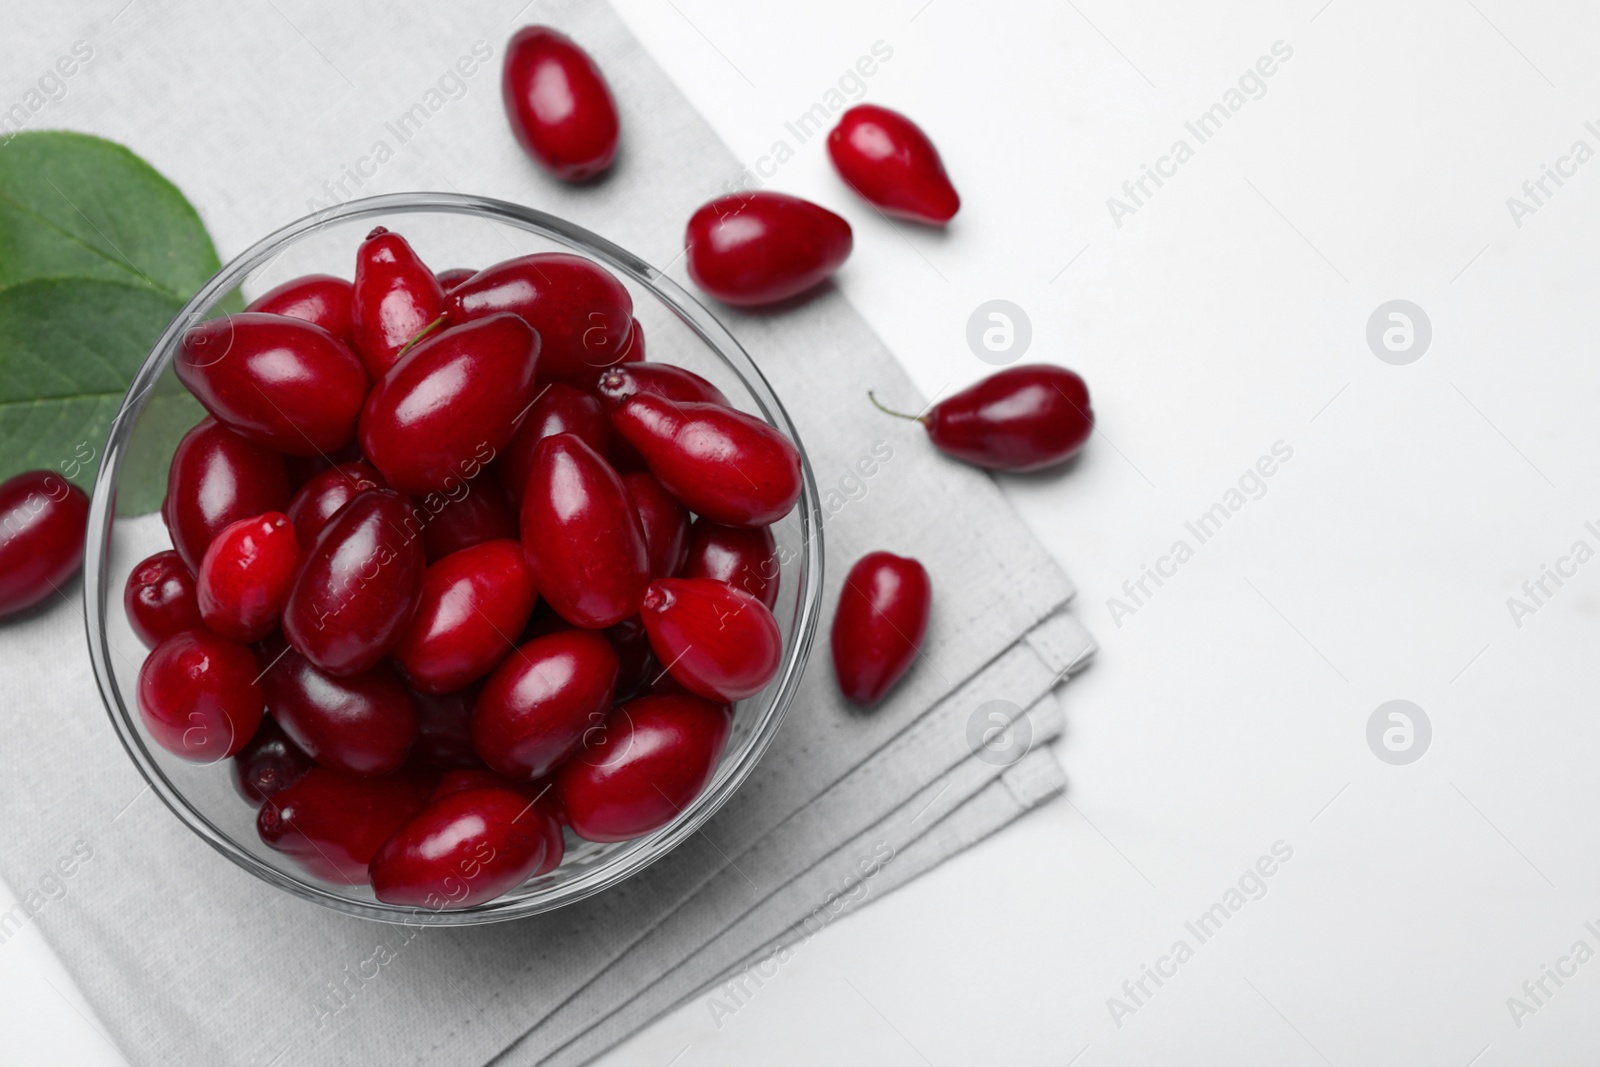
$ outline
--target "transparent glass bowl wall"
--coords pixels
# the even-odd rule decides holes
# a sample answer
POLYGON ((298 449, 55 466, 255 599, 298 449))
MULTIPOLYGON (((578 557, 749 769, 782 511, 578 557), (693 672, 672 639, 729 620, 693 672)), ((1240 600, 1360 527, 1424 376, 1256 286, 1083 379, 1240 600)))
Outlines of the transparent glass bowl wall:
POLYGON ((431 268, 478 267, 533 252, 570 251, 593 258, 612 270, 630 290, 646 339, 647 358, 681 365, 710 379, 742 410, 764 419, 805 452, 786 413, 756 366, 724 327, 681 287, 644 262, 596 235, 552 216, 500 201, 452 194, 400 194, 355 201, 298 221, 269 236, 228 264, 190 301, 159 340, 125 397, 110 434, 92 500, 84 573, 89 652, 104 701, 121 742, 155 794, 194 832, 234 863, 287 892, 349 914, 386 921, 446 925, 486 923, 539 913, 588 896, 635 873, 693 834, 739 787, 770 744, 799 683, 817 623, 823 571, 817 489, 808 462, 803 462, 804 488, 798 507, 773 528, 782 572, 775 615, 785 641, 781 670, 762 692, 737 704, 732 734, 711 783, 673 822, 645 837, 613 845, 585 842, 569 836, 564 864, 496 900, 466 909, 438 911, 382 904, 364 887, 325 886, 261 843, 255 831, 256 810, 234 792, 228 766, 200 766, 175 757, 151 741, 139 720, 136 704, 137 671, 147 652, 123 617, 122 592, 129 572, 150 553, 171 547, 159 515, 118 516, 115 506, 119 476, 131 468, 165 470, 172 453, 139 429, 151 401, 177 389, 170 364, 184 329, 231 308, 289 279, 313 272, 351 278, 357 246, 379 224, 404 235, 431 268))

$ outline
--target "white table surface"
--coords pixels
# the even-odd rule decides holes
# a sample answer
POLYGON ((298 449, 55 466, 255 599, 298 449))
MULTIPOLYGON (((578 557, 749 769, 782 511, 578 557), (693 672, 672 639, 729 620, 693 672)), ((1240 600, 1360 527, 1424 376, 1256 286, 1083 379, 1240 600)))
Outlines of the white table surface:
MULTIPOLYGON (((1089 380, 1101 430, 1069 475, 1010 482, 1011 499, 1082 587, 1079 611, 1103 644, 1098 663, 1067 692, 1069 796, 817 937, 720 1028, 705 1001, 688 1005, 609 1054, 606 1065, 814 1064, 1497 1064, 1591 1062, 1600 1048, 1600 962, 1572 958, 1576 942, 1600 953, 1600 854, 1590 845, 1600 806, 1594 641, 1600 634, 1600 562, 1561 564, 1578 540, 1600 551, 1600 418, 1594 315, 1600 162, 1560 163, 1579 139, 1600 153, 1600 76, 1587 52, 1600 27, 1592 5, 1475 0, 1248 3, 821 0, 762 11, 728 0, 619 0, 625 18, 741 158, 756 164, 877 40, 894 52, 866 82, 866 99, 908 111, 934 135, 965 202, 948 235, 890 226, 844 191, 813 138, 767 182, 841 210, 856 228, 856 249, 839 282, 930 395, 989 371, 965 343, 967 318, 984 300, 1012 300, 1032 321, 1029 356, 1075 367, 1089 380), (1395 298, 1424 308, 1433 341, 1414 363, 1382 362, 1366 342, 1368 317, 1395 298), (1407 765, 1385 763, 1367 743, 1369 718, 1393 699, 1414 701, 1432 725, 1427 753, 1407 765), (1293 53, 1205 144, 1186 129, 1281 40, 1293 53), (1280 441, 1293 452, 1204 544, 1186 529, 1280 441), (1188 928, 1275 846, 1293 854, 1204 942, 1188 928), (1117 227, 1106 201, 1183 138, 1194 152, 1117 227), (1518 620, 1507 606, 1547 565, 1577 572, 1555 584, 1518 620), (1545 165, 1576 171, 1534 202, 1520 188, 1545 165), (1149 564, 1172 574, 1136 603, 1121 590, 1149 564), (1195 551, 1180 565, 1160 562, 1181 538, 1195 551), (1147 964, 1172 975, 1137 989, 1147 964), (1516 220, 1508 196, 1538 208, 1516 220)), ((0 948, 0 1059, 20 1063, 121 1063, 32 927, 0 948)), ((0 73, 0 99, 21 96, 31 73, 0 73)))

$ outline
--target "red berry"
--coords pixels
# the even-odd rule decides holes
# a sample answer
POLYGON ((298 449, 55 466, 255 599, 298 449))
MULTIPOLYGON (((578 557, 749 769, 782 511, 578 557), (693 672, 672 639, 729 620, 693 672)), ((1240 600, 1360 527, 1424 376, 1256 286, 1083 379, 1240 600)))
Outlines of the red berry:
MULTIPOLYGON (((484 471, 462 486, 460 495, 443 497, 443 502, 422 528, 425 552, 430 564, 452 554, 485 542, 519 537, 517 518, 498 477, 491 471, 484 471)), ((426 497, 418 506, 427 506, 434 501, 426 497)))
POLYGON ((418 603, 425 563, 419 537, 405 528, 411 510, 404 498, 389 490, 367 490, 357 495, 331 521, 307 551, 282 615, 283 632, 289 643, 325 672, 343 676, 358 674, 376 665, 398 642, 418 603))
POLYGON ((356 495, 365 490, 384 487, 383 479, 372 467, 362 461, 353 461, 325 468, 308 479, 294 495, 287 509, 287 514, 294 526, 296 537, 302 548, 311 546, 327 523, 356 495))
POLYGON ((558 381, 584 388, 592 382, 596 372, 619 363, 629 349, 633 304, 627 289, 605 269, 583 257, 564 253, 539 253, 504 261, 485 269, 451 291, 445 303, 452 322, 465 322, 504 312, 516 313, 538 332, 542 345, 538 370, 541 382, 558 381))
POLYGON ((351 442, 368 384, 366 370, 345 345, 324 329, 299 319, 260 313, 243 313, 210 320, 186 331, 173 366, 179 379, 214 417, 246 438, 292 456, 330 453, 351 442))
POLYGON ((860 558, 847 575, 831 630, 832 657, 840 690, 849 701, 862 706, 875 705, 914 664, 927 628, 931 606, 931 584, 926 570, 917 560, 879 551, 860 558))
POLYGON ((311 757, 296 745, 270 716, 263 719, 254 736, 230 761, 234 786, 242 798, 256 806, 302 779, 316 765, 311 757))
POLYGON ((390 667, 380 664, 360 674, 335 677, 318 670, 308 659, 291 649, 268 646, 272 659, 261 673, 261 685, 269 711, 292 740, 321 765, 347 774, 370 777, 393 773, 404 764, 416 733, 416 717, 409 693, 390 667))
POLYGON ((601 727, 611 707, 620 665, 616 651, 601 634, 574 628, 540 637, 521 646, 497 668, 484 685, 474 708, 471 733, 477 753, 492 769, 510 778, 525 781, 545 775, 579 748, 588 732, 601 727))
POLYGON ((230 523, 264 513, 284 510, 289 502, 288 480, 282 458, 267 448, 247 440, 211 418, 204 419, 181 439, 171 460, 162 516, 177 553, 192 572, 197 569, 213 537, 230 523))
MULTIPOLYGON (((660 671, 645 691, 650 695, 667 695, 696 697, 698 699, 706 699, 692 692, 684 686, 668 672, 660 671)), ((733 713, 733 704, 728 702, 716 702, 716 706, 722 708, 730 717, 733 713)))
POLYGON ((300 548, 288 517, 277 511, 235 522, 220 531, 208 548, 197 573, 197 601, 202 619, 210 629, 220 635, 245 644, 262 639, 275 630, 299 563, 300 548))
POLYGON ((845 112, 827 140, 828 152, 839 174, 857 193, 889 215, 941 226, 957 213, 961 201, 945 171, 937 150, 922 130, 906 116, 882 107, 863 103, 845 112))
POLYGON ((580 438, 601 456, 607 453, 611 435, 606 411, 595 396, 559 382, 552 382, 541 389, 537 399, 513 437, 500 461, 500 471, 506 491, 519 505, 533 464, 533 456, 540 440, 561 433, 570 433, 580 438))
POLYGON ((420 777, 404 773, 378 778, 357 778, 317 766, 294 784, 264 801, 257 818, 257 832, 266 845, 288 856, 315 877, 334 884, 359 885, 368 882, 368 865, 382 844, 423 806, 428 792, 420 777))
POLYGON ((147 648, 152 648, 175 633, 202 625, 196 597, 195 579, 176 552, 168 550, 156 553, 138 564, 129 575, 124 593, 125 612, 132 629, 147 648))
POLYGON ((352 284, 344 279, 324 274, 311 274, 287 281, 257 298, 247 306, 246 311, 286 316, 309 322, 324 329, 348 346, 352 341, 352 284))
POLYGON ((832 275, 847 260, 853 245, 850 225, 836 214, 806 200, 770 191, 728 195, 705 204, 690 219, 686 235, 688 273, 698 286, 717 299, 736 306, 756 306, 780 301, 811 289, 832 275))
POLYGON ((760 600, 726 583, 710 579, 663 579, 651 583, 640 612, 657 660, 666 665, 668 672, 692 693, 720 702, 740 700, 760 692, 776 675, 782 658, 782 637, 774 617, 760 600))
POLYGON ((642 325, 636 318, 632 320, 627 348, 619 361, 619 365, 631 364, 645 361, 646 357, 645 337, 642 325))
POLYGON ((363 458, 357 445, 353 442, 332 453, 307 456, 283 456, 284 464, 288 474, 291 493, 297 492, 315 476, 332 467, 358 462, 363 458))
POLYGON ((521 510, 522 540, 539 592, 557 613, 577 626, 598 630, 636 614, 649 579, 649 559, 637 512, 620 478, 593 449, 571 433, 543 439, 536 451, 521 510))
POLYGON ((587 840, 603 842, 623 841, 646 834, 667 824, 690 804, 710 781, 730 731, 731 719, 724 708, 694 696, 654 695, 637 698, 617 706, 607 718, 604 729, 592 735, 583 752, 567 762, 556 775, 556 795, 574 833, 587 840))
POLYGON ((535 799, 542 792, 548 796, 552 790, 550 784, 543 780, 524 782, 514 781, 485 768, 477 766, 450 770, 441 775, 429 795, 430 802, 451 794, 474 788, 500 788, 521 793, 528 799, 535 799))
POLYGON ((450 268, 436 272, 435 276, 442 290, 446 293, 457 285, 474 275, 477 271, 470 268, 450 268))
POLYGON ((0 484, 0 616, 8 615, 39 604, 66 583, 82 563, 89 505, 87 495, 52 471, 35 471, 19 474, 0 484))
POLYGON ((145 727, 159 745, 184 759, 204 763, 215 763, 241 750, 259 727, 263 710, 263 694, 255 680, 258 670, 255 656, 244 646, 203 630, 187 630, 169 637, 148 654, 138 674, 137 702, 145 727))
POLYGON ((445 491, 474 477, 507 443, 534 396, 534 374, 540 350, 539 337, 518 316, 502 313, 434 334, 409 351, 373 388, 360 414, 359 440, 364 454, 395 490, 414 495, 445 491))
MULTIPOLYGON (((595 391, 608 413, 613 412, 629 397, 639 392, 650 393, 673 401, 714 403, 732 407, 725 395, 714 385, 699 375, 680 367, 663 363, 640 362, 622 365, 602 373, 595 383, 595 391)), ((644 470, 647 466, 635 448, 613 433, 608 454, 613 466, 620 471, 644 470)))
POLYGON ((675 576, 682 567, 687 549, 689 513, 652 475, 641 471, 622 475, 623 483, 636 508, 645 539, 649 561, 649 573, 652 579, 675 576))
POLYGON ((628 699, 644 691, 662 670, 656 660, 642 621, 637 615, 601 631, 617 653, 619 663, 615 700, 628 699))
POLYGON ((489 673, 510 652, 532 613, 538 595, 520 541, 505 539, 485 542, 446 556, 428 567, 424 575, 419 605, 392 656, 413 687, 432 694, 453 691, 489 673))
POLYGON ((491 787, 459 790, 432 801, 383 844, 370 863, 370 877, 376 897, 385 903, 434 909, 463 908, 489 901, 518 886, 543 865, 553 837, 559 837, 559 829, 544 809, 518 791, 491 787))
POLYGON ((794 506, 802 490, 800 453, 789 440, 761 420, 719 404, 677 403, 643 391, 627 399, 612 415, 613 428, 642 455, 655 477, 692 512, 731 526, 763 526, 783 518, 794 506))
POLYGON ((710 403, 732 407, 727 398, 715 385, 696 373, 671 364, 652 362, 637 362, 616 367, 599 374, 594 391, 612 412, 635 393, 649 393, 672 401, 710 403))
POLYGON ((444 291, 435 275, 424 265, 403 237, 378 226, 368 235, 358 250, 353 289, 353 347, 374 381, 383 377, 409 343, 443 313, 444 291))
POLYGON ((776 605, 781 573, 781 566, 774 537, 769 527, 763 526, 745 528, 726 526, 702 517, 696 519, 690 527, 686 558, 679 575, 686 578, 708 578, 723 581, 755 597, 770 609, 776 605))
POLYGON ((1086 384, 1076 373, 1053 365, 1037 364, 1005 369, 936 404, 926 415, 914 418, 923 423, 933 444, 946 454, 984 468, 1012 471, 1032 471, 1057 464, 1078 452, 1093 431, 1094 419, 1086 384))
POLYGON ((558 179, 575 182, 590 178, 608 168, 616 155, 618 139, 618 112, 605 79, 591 57, 571 39, 547 26, 526 26, 510 39, 503 70, 502 93, 506 112, 517 141, 534 161, 558 179))
POLYGON ((541 779, 528 782, 516 782, 482 768, 453 770, 442 776, 431 794, 430 801, 455 793, 477 788, 496 788, 514 791, 535 802, 535 806, 549 818, 544 827, 547 850, 544 860, 532 871, 530 876, 540 875, 559 866, 564 855, 565 843, 561 830, 566 820, 555 794, 553 780, 541 779))
POLYGON ((421 767, 439 769, 477 768, 482 766, 471 741, 470 724, 473 704, 476 699, 478 686, 470 686, 450 693, 435 695, 413 692, 412 700, 417 722, 417 737, 412 750, 412 762, 421 767))

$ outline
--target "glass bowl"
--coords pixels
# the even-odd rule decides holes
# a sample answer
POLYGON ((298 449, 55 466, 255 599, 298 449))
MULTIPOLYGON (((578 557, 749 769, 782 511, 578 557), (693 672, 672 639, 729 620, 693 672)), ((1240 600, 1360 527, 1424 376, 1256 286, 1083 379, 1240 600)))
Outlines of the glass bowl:
POLYGON ((818 490, 796 430, 761 372, 725 327, 676 283, 627 251, 570 222, 514 204, 468 195, 428 193, 387 195, 348 202, 292 223, 263 239, 226 265, 193 297, 164 332, 125 395, 111 430, 91 499, 84 587, 89 652, 107 711, 128 754, 157 796, 199 837, 249 873, 300 898, 361 918, 410 924, 467 925, 507 920, 551 910, 606 889, 644 868, 696 832, 748 777, 774 737, 799 683, 818 622, 823 560, 818 490), (646 338, 647 358, 679 364, 712 380, 740 409, 764 419, 801 449, 803 489, 798 506, 774 528, 781 574, 775 614, 784 638, 780 672, 762 692, 738 703, 729 740, 709 786, 670 823, 641 838, 607 845, 567 836, 568 851, 561 866, 492 901, 456 910, 433 910, 379 903, 369 889, 320 883, 258 840, 255 809, 235 793, 228 767, 186 762, 151 742, 136 712, 137 671, 146 651, 123 616, 122 593, 129 573, 145 556, 171 546, 159 516, 117 514, 118 482, 127 470, 166 470, 175 442, 157 429, 162 415, 151 413, 153 400, 171 404, 180 391, 171 366, 183 331, 293 277, 316 272, 351 278, 357 245, 376 224, 402 233, 431 268, 482 267, 517 255, 553 250, 577 252, 609 267, 630 291, 646 338))

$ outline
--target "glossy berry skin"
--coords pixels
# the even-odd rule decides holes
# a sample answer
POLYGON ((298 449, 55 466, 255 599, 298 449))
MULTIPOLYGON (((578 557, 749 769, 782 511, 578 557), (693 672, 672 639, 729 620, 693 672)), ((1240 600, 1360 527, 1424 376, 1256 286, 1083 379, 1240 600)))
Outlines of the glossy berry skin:
POLYGON ((642 362, 646 360, 646 344, 644 331, 641 323, 636 318, 632 320, 629 337, 626 349, 617 365, 624 365, 642 362))
POLYGON ((539 374, 541 382, 557 381, 583 388, 589 386, 597 372, 620 362, 629 350, 633 302, 626 288, 608 271, 586 258, 565 253, 537 253, 494 264, 452 290, 445 303, 452 322, 467 322, 508 311, 521 317, 538 333, 541 343, 539 374))
POLYGON ((491 769, 512 779, 526 781, 546 775, 581 746, 587 732, 600 727, 611 708, 618 677, 619 656, 604 636, 590 630, 570 629, 529 640, 501 664, 486 682, 475 704, 471 731, 477 753, 491 769))
POLYGON ((275 630, 299 563, 300 550, 292 524, 284 513, 274 512, 235 522, 224 528, 209 545, 196 577, 197 602, 204 625, 220 635, 245 644, 262 639, 275 630))
POLYGON ((755 597, 771 610, 776 605, 781 575, 781 568, 774 537, 770 529, 764 526, 744 528, 726 526, 702 517, 695 520, 690 528, 684 564, 679 573, 684 578, 707 578, 723 581, 755 597))
POLYGON ((471 741, 470 724, 472 709, 479 689, 476 685, 449 693, 437 695, 412 692, 412 703, 416 714, 417 736, 412 749, 411 761, 414 766, 439 770, 477 768, 482 766, 471 741))
POLYGON ((1076 373, 1053 365, 1039 364, 1007 368, 938 403, 922 418, 932 443, 945 453, 983 468, 1011 471, 1031 471, 1051 466, 1073 456, 1089 438, 1095 424, 1087 386, 1076 373))
POLYGON ((559 833, 546 811, 518 791, 491 787, 460 790, 431 801, 381 846, 370 864, 370 878, 376 897, 385 903, 434 909, 463 908, 489 901, 518 886, 544 864, 552 834, 559 833))
POLYGON ((302 779, 316 765, 311 757, 296 745, 269 715, 263 719, 253 737, 230 761, 232 779, 236 790, 243 799, 256 806, 302 779))
POLYGON ((0 617, 34 606, 60 590, 82 563, 89 505, 86 494, 54 472, 41 470, 21 473, 0 484, 0 617))
POLYGON ((398 770, 405 762, 416 734, 416 717, 410 695, 393 670, 383 663, 358 675, 336 677, 318 670, 310 661, 292 649, 279 649, 272 651, 260 681, 269 711, 288 736, 320 765, 347 774, 365 777, 385 775, 398 770))
POLYGON ((327 524, 354 496, 365 490, 384 487, 383 478, 371 466, 358 460, 328 467, 313 475, 294 493, 286 512, 294 527, 296 537, 302 547, 309 547, 327 524))
POLYGON ((185 332, 173 366, 179 379, 212 415, 242 436, 285 454, 309 456, 337 451, 354 439, 356 423, 368 386, 367 372, 344 344, 327 331, 306 321, 284 316, 247 312, 206 321, 185 332))
MULTIPOLYGON (((713 403, 731 407, 725 395, 713 384, 694 372, 666 363, 641 362, 621 365, 604 372, 595 381, 594 391, 609 414, 635 393, 646 392, 672 401, 713 403)), ((613 433, 608 455, 614 467, 621 471, 645 470, 647 465, 634 447, 613 433)))
POLYGON ((352 284, 347 280, 325 274, 312 274, 290 280, 261 295, 247 306, 246 311, 286 316, 309 322, 322 328, 347 345, 352 342, 352 284))
POLYGON ((430 564, 456 552, 490 541, 518 537, 517 518, 499 479, 491 472, 481 472, 463 487, 464 491, 459 496, 449 497, 423 527, 424 549, 430 564))
POLYGON ((397 361, 402 350, 443 312, 444 290, 435 275, 424 265, 403 237, 380 226, 371 231, 358 250, 352 297, 353 319, 352 337, 354 348, 373 380, 380 379, 397 361))
POLYGON ((131 628, 147 648, 152 648, 173 634, 202 625, 197 601, 194 577, 174 550, 165 550, 154 554, 136 565, 130 574, 124 589, 124 609, 131 628))
POLYGON ((565 844, 561 829, 566 819, 555 796, 553 780, 541 779, 528 782, 515 782, 486 769, 462 769, 447 772, 439 780, 430 797, 430 802, 451 794, 475 788, 497 788, 517 792, 529 800, 548 817, 542 828, 546 838, 546 854, 544 859, 531 873, 531 877, 543 874, 559 866, 564 854, 565 844))
POLYGON ((637 511, 646 544, 651 579, 676 576, 685 559, 689 526, 689 512, 651 475, 644 472, 633 472, 622 475, 622 480, 637 511))
POLYGON ((842 217, 806 200, 784 194, 762 191, 730 195, 706 203, 690 219, 686 234, 688 274, 700 288, 717 299, 734 306, 757 306, 777 302, 807 291, 830 277, 848 259, 853 243, 851 227, 842 217))
POLYGON ((652 394, 676 402, 712 403, 728 407, 732 406, 725 395, 712 383, 694 372, 671 364, 644 361, 620 366, 600 373, 593 390, 608 409, 613 411, 630 397, 640 392, 652 394))
POLYGON ((846 111, 828 137, 827 148, 835 167, 848 185, 887 215, 941 226, 958 212, 961 202, 930 139, 914 122, 898 112, 864 103, 846 111))
MULTIPOLYGON (((660 670, 644 692, 650 695, 666 695, 695 697, 703 700, 685 687, 669 673, 660 670)), ((716 706, 723 709, 730 717, 733 713, 733 704, 726 702, 715 702, 716 706)))
POLYGON ((533 794, 528 790, 532 786, 543 787, 546 783, 517 783, 483 767, 474 767, 451 770, 441 775, 429 795, 430 802, 457 792, 475 788, 501 788, 522 792, 526 798, 533 799, 533 794))
POLYGON ((541 388, 538 397, 507 447, 500 461, 500 470, 504 485, 513 499, 520 502, 533 462, 533 455, 540 441, 560 433, 572 433, 601 455, 607 454, 611 436, 608 416, 600 400, 591 394, 556 381, 541 388))
POLYGON ((527 26, 517 32, 508 43, 502 78, 502 94, 507 116, 516 139, 531 158, 554 177, 571 182, 585 181, 609 168, 617 152, 619 124, 616 106, 604 77, 592 58, 570 38, 546 26, 527 26))
POLYGON ((375 666, 400 640, 419 600, 425 562, 420 541, 405 525, 411 511, 405 499, 390 490, 367 490, 357 495, 331 521, 308 550, 290 592, 281 621, 287 641, 321 670, 340 676, 356 675, 375 666))
POLYGON ((444 490, 470 479, 509 442, 517 421, 534 398, 534 376, 541 343, 528 324, 513 314, 498 314, 436 333, 412 348, 373 388, 360 414, 359 440, 363 453, 393 488, 413 496, 444 490))
POLYGON ((773 615, 760 600, 719 580, 697 578, 657 580, 651 584, 639 611, 656 657, 688 691, 717 702, 731 702, 757 694, 776 676, 782 657, 782 637, 773 615))
POLYGON ((425 572, 418 607, 392 656, 411 686, 428 694, 454 691, 489 673, 514 648, 514 642, 529 620, 538 596, 520 541, 508 539, 488 541, 446 556, 429 566, 425 572))
POLYGON ((457 285, 474 275, 477 271, 470 268, 450 268, 436 272, 435 276, 442 290, 446 293, 457 285))
POLYGON ((211 418, 206 418, 185 434, 178 444, 170 464, 166 494, 162 506, 163 519, 176 551, 191 571, 197 570, 211 539, 230 523, 264 513, 284 510, 289 502, 289 482, 282 458, 267 448, 247 440, 211 418))
POLYGON ((795 446, 775 429, 750 415, 716 404, 674 402, 642 392, 629 398, 612 415, 613 428, 642 455, 653 475, 691 511, 721 523, 736 526, 766 526, 782 518, 793 508, 801 492, 801 458, 795 446))
POLYGON ((710 781, 730 731, 731 719, 725 708, 694 696, 650 695, 622 703, 609 714, 603 730, 592 735, 584 750, 562 766, 556 777, 556 795, 574 833, 587 840, 602 842, 626 841, 663 827, 686 808, 710 781))
POLYGON ((149 653, 139 670, 137 700, 142 721, 153 739, 168 751, 193 762, 214 763, 239 751, 253 737, 263 714, 263 693, 256 683, 257 663, 249 648, 204 630, 187 630, 168 638, 149 653))
POLYGON ((914 664, 927 629, 931 606, 931 582, 925 569, 917 560, 879 551, 870 553, 857 561, 845 578, 831 632, 832 660, 841 693, 853 703, 864 707, 876 704, 914 664))
POLYGON ((297 782, 265 800, 257 816, 257 830, 264 844, 290 857, 314 877, 333 884, 360 885, 368 882, 368 865, 382 844, 425 805, 427 790, 420 777, 404 773, 377 778, 354 777, 323 767, 315 767, 297 782))
POLYGON ((575 625, 590 629, 604 628, 636 614, 649 579, 649 557, 638 514, 618 474, 591 448, 573 434, 559 434, 539 442, 521 509, 522 541, 540 594, 560 616, 575 625))

